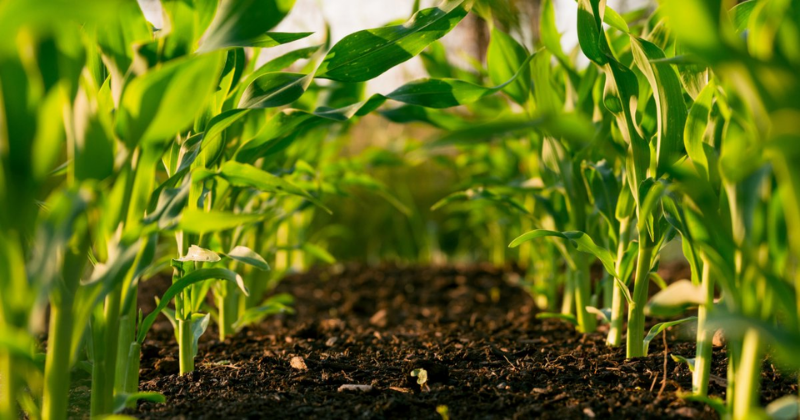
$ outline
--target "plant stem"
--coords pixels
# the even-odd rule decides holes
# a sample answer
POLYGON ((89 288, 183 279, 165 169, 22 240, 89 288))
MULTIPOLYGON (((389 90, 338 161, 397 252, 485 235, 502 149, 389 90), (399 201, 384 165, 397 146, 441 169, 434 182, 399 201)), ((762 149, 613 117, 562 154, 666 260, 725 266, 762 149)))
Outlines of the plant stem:
POLYGON ((583 333, 590 333, 595 331, 596 327, 596 319, 595 315, 588 312, 586 307, 590 305, 591 287, 589 260, 582 256, 576 256, 577 270, 573 273, 574 277, 574 285, 576 309, 576 313, 578 321, 578 330, 583 333))
POLYGON ((650 266, 654 250, 654 245, 649 239, 648 232, 644 230, 640 232, 636 274, 634 286, 633 301, 629 306, 627 334, 627 358, 645 357, 643 344, 645 316, 644 315, 644 308, 647 302, 649 283, 650 266))
POLYGON ((219 319, 219 337, 222 342, 223 340, 234 333, 233 324, 238 320, 239 314, 239 295, 236 293, 237 289, 236 285, 229 282, 223 282, 220 286, 224 288, 222 296, 218 299, 219 319))
POLYGON ((502 268, 505 264, 505 256, 506 248, 505 244, 506 242, 503 236, 503 230, 498 222, 493 222, 488 224, 489 234, 491 238, 492 260, 493 265, 498 268, 502 268))
MULTIPOLYGON (((624 319, 624 297, 620 284, 612 279, 613 286, 611 310, 610 325, 606 342, 609 347, 619 347, 621 344, 623 323, 624 319)), ((620 272, 629 239, 629 219, 625 219, 620 222, 620 231, 617 252, 617 258, 615 264, 615 270, 618 275, 622 275, 620 272)), ((627 278, 623 280, 627 283, 627 278)))
POLYGON ((96 315, 91 322, 91 330, 92 362, 93 360, 92 371, 90 417, 95 418, 106 413, 105 402, 103 395, 105 388, 105 346, 104 333, 105 327, 102 317, 96 315))
POLYGON ((608 273, 603 273, 603 276, 601 280, 602 290, 602 305, 599 307, 606 308, 610 308, 613 306, 613 302, 614 284, 613 277, 608 273))
POLYGON ((708 315, 713 308, 714 284, 713 280, 710 275, 710 270, 711 264, 707 261, 703 261, 702 275, 701 280, 701 286, 705 294, 705 303, 699 306, 698 312, 697 342, 695 368, 694 367, 692 390, 693 394, 700 396, 707 396, 712 358, 712 351, 713 331, 707 330, 706 325, 708 315))
MULTIPOLYGON (((118 337, 116 367, 114 387, 115 394, 126 392, 126 376, 128 369, 128 364, 131 362, 129 353, 131 345, 135 340, 136 305, 135 301, 128 310, 127 313, 120 317, 119 324, 120 325, 118 337)), ((135 288, 128 293, 136 293, 135 288)))
POLYGON ((51 305, 49 333, 45 369, 42 414, 43 418, 51 420, 66 419, 70 378, 70 361, 73 330, 72 298, 69 293, 64 293, 60 303, 51 305))
POLYGON ((726 346, 728 363, 727 365, 726 384, 726 406, 729 413, 733 411, 733 403, 736 390, 736 376, 740 351, 739 352, 740 343, 736 341, 728 341, 726 346))
POLYGON ((104 373, 105 377, 105 386, 103 392, 105 412, 100 414, 110 414, 110 411, 113 406, 114 388, 116 369, 117 348, 119 343, 120 318, 122 285, 119 285, 107 296, 104 314, 105 320, 105 356, 106 356, 104 373))
POLYGON ((2 382, 0 385, 0 418, 8 418, 10 419, 19 417, 16 407, 16 402, 15 398, 17 389, 16 382, 15 373, 12 367, 14 364, 14 358, 8 353, 0 353, 0 379, 2 382))
POLYGON ((567 315, 573 314, 573 310, 575 301, 574 296, 574 278, 573 271, 569 266, 564 274, 564 287, 563 298, 562 302, 561 313, 567 315))
POLYGON ((128 361, 127 365, 127 369, 124 375, 124 380, 125 384, 122 392, 130 394, 138 391, 139 376, 141 345, 136 341, 130 344, 129 352, 127 357, 128 361))
POLYGON ((759 395, 762 358, 764 351, 764 345, 757 330, 751 328, 745 332, 740 362, 736 373, 737 385, 735 391, 733 405, 733 420, 744 420, 756 417, 756 413, 759 409, 759 395))
POLYGON ((187 319, 178 319, 179 335, 179 353, 180 375, 183 375, 194 370, 194 361, 192 353, 192 341, 191 318, 187 319))

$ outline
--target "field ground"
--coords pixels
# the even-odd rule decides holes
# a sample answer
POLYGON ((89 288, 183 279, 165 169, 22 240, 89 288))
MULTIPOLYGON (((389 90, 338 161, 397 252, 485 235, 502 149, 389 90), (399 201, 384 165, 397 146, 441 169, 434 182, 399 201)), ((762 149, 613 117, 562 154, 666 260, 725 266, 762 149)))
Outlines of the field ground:
MULTIPOLYGON (((372 268, 354 265, 334 267, 288 277, 277 290, 295 295, 296 314, 276 316, 221 343, 215 339, 216 330, 201 337, 196 371, 184 377, 178 376, 177 347, 170 325, 161 317, 142 350, 141 390, 159 391, 167 397, 168 404, 143 403, 127 413, 144 418, 441 418, 436 407, 447 406, 451 419, 488 418, 718 418, 715 412, 705 404, 682 401, 675 392, 691 388, 691 372, 668 358, 663 392, 664 354, 661 336, 652 342, 648 358, 626 361, 623 349, 606 348, 603 331, 583 336, 561 321, 536 319, 531 297, 508 281, 519 274, 486 267, 454 268, 372 268), (422 391, 409 373, 418 367, 428 370, 430 389, 422 391), (348 384, 371 385, 369 392, 338 390, 348 384)), ((797 390, 797 382, 765 364, 762 404, 797 390)), ((84 417, 89 397, 89 375, 77 374, 71 397, 72 417, 84 417)), ((725 349, 715 348, 711 394, 724 397, 725 349)), ((168 286, 168 279, 153 279, 140 289, 142 303, 149 306, 154 293, 168 286)), ((668 353, 694 357, 694 346, 670 334, 668 353)))

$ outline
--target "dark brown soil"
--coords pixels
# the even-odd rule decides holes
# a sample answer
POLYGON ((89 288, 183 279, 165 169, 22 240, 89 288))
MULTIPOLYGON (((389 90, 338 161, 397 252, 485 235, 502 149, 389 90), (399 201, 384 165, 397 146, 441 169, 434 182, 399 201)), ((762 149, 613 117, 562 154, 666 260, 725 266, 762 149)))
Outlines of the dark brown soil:
MULTIPOLYGON (((715 412, 704 404, 684 401, 675 392, 691 388, 691 374, 686 366, 667 360, 666 384, 661 392, 664 369, 664 348, 660 337, 651 344, 648 358, 625 361, 623 349, 608 349, 604 342, 603 326, 597 334, 581 335, 561 321, 536 319, 532 301, 527 294, 507 281, 516 275, 487 267, 457 268, 417 268, 341 266, 288 277, 276 291, 294 294, 296 314, 276 316, 221 343, 212 327, 201 340, 196 372, 182 377, 177 374, 177 348, 170 325, 163 319, 154 327, 144 347, 141 368, 141 390, 162 392, 167 398, 167 404, 141 403, 133 415, 144 418, 441 418, 436 407, 446 406, 451 419, 517 418, 718 418, 715 412), (409 373, 418 368, 427 369, 430 389, 421 390, 409 373), (349 384, 372 385, 370 392, 339 391, 340 386, 349 384)), ((763 403, 797 391, 796 383, 765 364, 763 403)), ((715 348, 711 393, 724 398, 725 352, 715 348)), ((678 342, 673 336, 668 343, 670 353, 694 358, 694 344, 678 342)), ((88 403, 87 379, 80 379, 72 400, 77 406, 88 403)), ((142 293, 151 295, 167 284, 157 279, 142 287, 142 293)))

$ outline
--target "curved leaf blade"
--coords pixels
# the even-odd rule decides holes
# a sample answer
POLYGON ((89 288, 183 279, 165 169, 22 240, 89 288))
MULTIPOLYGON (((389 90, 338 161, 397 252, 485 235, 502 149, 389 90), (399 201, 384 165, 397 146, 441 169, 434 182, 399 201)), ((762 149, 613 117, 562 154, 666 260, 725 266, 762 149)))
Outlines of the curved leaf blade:
POLYGON ((249 295, 249 292, 244 284, 242 277, 237 273, 227 269, 221 268, 202 268, 186 275, 174 283, 169 288, 161 298, 155 310, 149 314, 142 322, 139 329, 137 340, 140 344, 143 343, 146 335, 159 313, 165 309, 170 301, 179 293, 188 287, 199 282, 212 279, 235 282, 240 289, 245 295, 249 295))
POLYGON ((689 321, 693 321, 698 318, 693 316, 678 320, 660 323, 657 324, 652 327, 643 341, 644 354, 647 356, 650 342, 660 333, 670 327, 684 323, 689 321))
POLYGON ((133 79, 124 89, 116 122, 116 131, 128 146, 158 142, 171 138, 176 134, 189 127, 197 115, 202 111, 206 101, 215 88, 218 80, 218 75, 222 68, 222 61, 219 54, 208 54, 172 60, 159 68, 133 79))
POLYGON ((263 257, 251 249, 241 245, 236 247, 224 255, 234 260, 257 268, 263 271, 270 270, 270 266, 263 257))
POLYGON ((251 84, 244 90, 238 105, 239 108, 269 108, 287 105, 299 99, 305 92, 309 86, 313 78, 311 74, 306 75, 296 73, 277 72, 273 73, 267 73, 253 80, 251 84))
POLYGON ((316 72, 316 77, 345 82, 362 82, 375 78, 393 67, 406 61, 422 52, 427 46, 452 30, 467 14, 467 9, 463 6, 464 0, 446 0, 438 7, 419 10, 406 24, 364 30, 348 35, 333 46, 316 72))
POLYGON ((278 24, 287 15, 294 5, 295 0, 221 0, 215 16, 206 32, 204 41, 198 51, 205 52, 223 48, 239 46, 258 46, 259 41, 263 41, 267 32, 278 24))

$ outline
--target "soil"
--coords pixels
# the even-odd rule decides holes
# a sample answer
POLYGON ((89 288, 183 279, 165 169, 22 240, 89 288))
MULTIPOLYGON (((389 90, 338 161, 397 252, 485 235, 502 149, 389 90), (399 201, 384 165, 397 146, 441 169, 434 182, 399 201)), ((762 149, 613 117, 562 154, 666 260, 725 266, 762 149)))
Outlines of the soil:
MULTIPOLYGON (((691 388, 691 374, 686 365, 666 359, 661 336, 651 343, 649 357, 625 361, 624 349, 609 349, 605 344, 604 325, 594 334, 581 335, 563 321, 536 319, 532 298, 512 283, 520 274, 487 266, 430 268, 342 265, 289 276, 275 290, 293 294, 296 313, 275 316, 220 343, 213 325, 200 341, 195 373, 178 376, 177 347, 170 324, 163 318, 154 326, 143 348, 140 390, 161 392, 167 397, 167 404, 144 403, 125 413, 142 418, 329 418, 443 418, 437 411, 446 406, 450 419, 517 418, 719 418, 708 405, 682 400, 677 393, 691 388), (410 373, 421 367, 428 372, 428 382, 422 390, 410 373), (342 391, 344 385, 369 385, 368 390, 342 391)), ((797 391, 797 381, 764 364, 762 404, 797 391)), ((724 399, 726 364, 724 348, 715 348, 710 393, 724 399)), ((88 376, 77 374, 72 395, 73 417, 83 417, 89 401, 88 376)), ((152 297, 169 286, 169 279, 156 279, 144 283, 140 292, 145 311, 152 310, 152 297)), ((694 358, 694 343, 679 341, 678 334, 668 334, 668 353, 694 358)), ((673 267, 662 270, 664 277, 672 278, 682 271, 673 267)))

